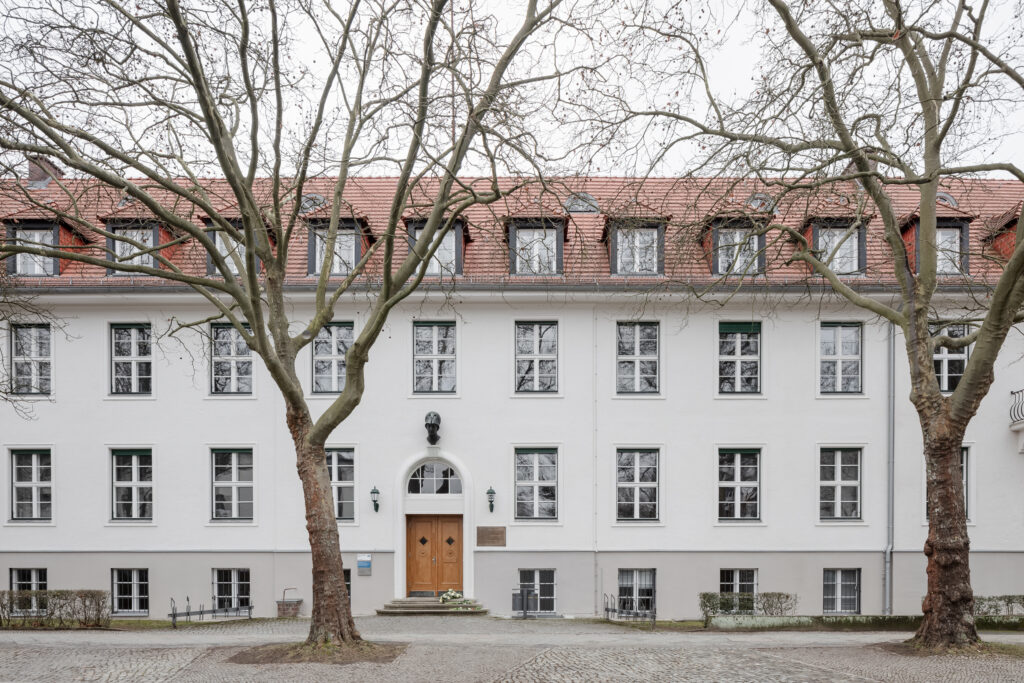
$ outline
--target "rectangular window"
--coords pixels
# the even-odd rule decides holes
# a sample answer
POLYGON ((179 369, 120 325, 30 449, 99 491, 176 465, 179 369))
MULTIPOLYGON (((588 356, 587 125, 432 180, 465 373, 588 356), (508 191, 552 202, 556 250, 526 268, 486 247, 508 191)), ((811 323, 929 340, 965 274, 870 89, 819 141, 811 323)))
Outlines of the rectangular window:
POLYGON ((852 228, 848 227, 819 227, 816 232, 818 243, 815 248, 819 251, 818 259, 830 267, 833 272, 839 275, 845 275, 854 274, 862 271, 863 267, 861 263, 861 241, 863 232, 859 226, 852 228))
POLYGON ((527 600, 526 611, 532 613, 552 613, 556 612, 555 591, 555 569, 519 569, 519 576, 520 593, 516 597, 513 611, 521 612, 523 608, 521 602, 522 588, 527 590, 527 600))
POLYGON ((823 583, 823 613, 828 614, 860 614, 860 569, 825 569, 823 583))
POLYGON ((239 331, 229 324, 213 324, 212 329, 212 394, 252 394, 252 374, 253 366, 251 358, 251 351, 239 331))
POLYGON ((616 458, 617 520, 658 520, 658 483, 659 451, 655 449, 618 449, 616 458))
POLYGON ((821 520, 861 519, 861 450, 854 449, 822 448, 820 452, 820 461, 819 508, 821 520))
POLYGON ((820 327, 820 364, 819 387, 821 393, 861 393, 861 325, 854 324, 822 323, 820 327))
POLYGON ((714 263, 717 274, 738 276, 758 274, 764 270, 764 259, 763 250, 764 237, 756 234, 754 229, 747 227, 732 228, 728 227, 721 227, 714 230, 715 246, 714 263))
POLYGON ((143 394, 147 395, 152 393, 152 349, 151 326, 147 324, 111 325, 111 383, 111 394, 143 394))
POLYGON ((659 322, 618 322, 617 326, 616 345, 616 392, 620 394, 631 393, 657 393, 659 389, 659 322))
POLYGON ((515 455, 516 503, 516 519, 557 519, 557 449, 516 449, 515 455))
POLYGON ((250 603, 250 569, 213 569, 214 604, 216 609, 234 609, 248 607, 250 603))
POLYGON ((15 593, 13 597, 12 612, 17 615, 29 615, 43 613, 46 607, 45 598, 31 593, 33 592, 47 590, 47 568, 11 568, 10 573, 10 590, 15 593))
MULTIPOLYGON (((230 273, 237 276, 240 271, 240 265, 244 268, 246 257, 246 248, 244 242, 237 242, 230 236, 222 231, 218 231, 214 233, 214 241, 217 248, 218 252, 223 258, 230 273)), ((211 272, 218 272, 218 269, 211 264, 211 272)), ((237 228, 241 233, 242 227, 238 224, 237 228)))
POLYGON ((456 355, 455 322, 426 323, 416 322, 414 326, 414 393, 453 393, 456 389, 456 355))
POLYGON ((326 461, 335 503, 336 519, 344 521, 354 521, 354 450, 350 448, 327 448, 326 453, 326 461))
POLYGON ((937 275, 957 275, 964 272, 962 256, 962 227, 937 227, 936 232, 937 262, 936 261, 937 275))
POLYGON ((11 452, 12 474, 12 519, 17 520, 52 520, 52 486, 51 455, 49 450, 15 450, 11 452))
POLYGON ((353 342, 354 330, 352 323, 328 323, 318 332, 313 344, 313 393, 339 393, 344 390, 346 379, 346 352, 353 342))
POLYGON ((561 272, 560 255, 558 238, 560 230, 553 224, 526 223, 521 225, 514 225, 511 229, 513 233, 513 245, 514 273, 528 275, 554 275, 561 272))
MULTIPOLYGON (((455 223, 441 239, 440 243, 433 256, 427 264, 425 275, 432 276, 446 275, 451 276, 457 274, 457 231, 462 229, 461 223, 455 223)), ((414 239, 418 241, 423 231, 423 227, 415 227, 414 232, 414 239)))
MULTIPOLYGON (((33 254, 19 253, 14 258, 15 274, 25 276, 51 276, 56 274, 56 259, 33 254)), ((54 246, 55 229, 51 228, 45 229, 24 229, 14 231, 14 237, 17 243, 27 247, 38 247, 42 248, 54 246)))
POLYGON ((149 614, 149 594, 148 569, 112 569, 112 614, 149 614))
POLYGON ((351 598, 352 593, 351 584, 351 568, 343 568, 343 577, 347 593, 348 593, 351 598))
POLYGON ((759 491, 760 451, 741 449, 721 449, 718 458, 718 520, 755 520, 760 518, 759 501, 759 491))
MULTIPOLYGON (((969 346, 956 349, 952 349, 945 347, 934 348, 933 360, 936 374, 940 389, 943 393, 950 393, 955 390, 964 373, 969 356, 969 346)), ((969 333, 966 325, 950 325, 938 333, 953 338, 961 338, 969 333)))
POLYGON ((12 364, 13 392, 17 394, 34 394, 49 395, 52 390, 52 359, 51 330, 49 324, 33 324, 23 325, 15 324, 11 326, 12 344, 12 364))
POLYGON ((747 323, 734 323, 720 322, 719 327, 718 359, 719 393, 761 393, 760 375, 761 360, 760 347, 761 324, 757 322, 747 323))
POLYGON ((648 226, 626 227, 617 227, 614 232, 615 246, 615 273, 621 275, 655 275, 660 273, 662 260, 661 254, 663 249, 661 228, 655 224, 648 226))
MULTIPOLYGON (((359 258, 357 233, 354 225, 339 225, 336 234, 333 252, 330 261, 330 274, 342 276, 349 274, 358 262, 359 258)), ((327 247, 328 228, 325 226, 311 230, 313 241, 313 250, 310 263, 309 274, 320 275, 326 252, 327 247)))
POLYGON ((720 569, 720 605, 722 612, 752 614, 755 610, 755 597, 757 590, 757 569, 720 569))
POLYGON ((249 520, 253 519, 254 501, 253 455, 250 449, 227 450, 215 448, 212 452, 213 472, 213 519, 226 519, 249 520))
POLYGON ((515 327, 516 363, 516 393, 541 392, 557 392, 557 370, 558 324, 554 322, 517 322, 515 327))
POLYGON ((154 227, 116 227, 109 230, 115 235, 115 239, 108 238, 108 247, 113 253, 113 260, 119 263, 140 266, 155 266, 155 259, 153 253, 147 251, 154 247, 154 227), (136 246, 126 239, 141 245, 136 246), (144 251, 149 253, 139 254, 144 251))
POLYGON ((151 520, 153 515, 153 485, 152 455, 150 450, 132 450, 116 449, 112 451, 113 465, 113 518, 121 520, 151 520))
POLYGON ((618 569, 618 607, 619 611, 636 612, 649 612, 655 609, 655 569, 618 569))

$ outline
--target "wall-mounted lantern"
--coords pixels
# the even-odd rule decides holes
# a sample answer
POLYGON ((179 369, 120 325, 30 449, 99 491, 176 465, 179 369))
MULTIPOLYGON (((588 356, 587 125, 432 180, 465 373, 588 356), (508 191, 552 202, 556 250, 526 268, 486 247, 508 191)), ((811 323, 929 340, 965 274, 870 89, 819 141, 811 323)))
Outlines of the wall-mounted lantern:
POLYGON ((377 512, 379 511, 379 499, 380 493, 378 489, 374 486, 370 492, 370 497, 373 504, 374 511, 377 512))
POLYGON ((494 508, 494 503, 496 494, 492 486, 486 492, 487 498, 489 505, 489 509, 493 514, 494 508))

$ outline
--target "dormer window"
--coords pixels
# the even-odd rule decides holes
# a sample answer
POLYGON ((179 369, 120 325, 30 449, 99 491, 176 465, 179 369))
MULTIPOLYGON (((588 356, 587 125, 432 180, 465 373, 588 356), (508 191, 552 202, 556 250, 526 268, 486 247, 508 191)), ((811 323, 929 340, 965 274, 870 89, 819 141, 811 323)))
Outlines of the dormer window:
MULTIPOLYGON (((238 243, 230 236, 222 231, 216 231, 212 235, 217 251, 223 258, 226 264, 228 271, 233 275, 239 275, 239 263, 244 265, 246 252, 244 243, 238 243)), ((218 269, 212 258, 208 258, 208 273, 213 274, 217 273, 218 269)))
MULTIPOLYGON (((21 276, 51 276, 59 273, 58 262, 56 258, 24 253, 20 253, 8 258, 8 272, 21 276)), ((15 228, 9 225, 8 230, 9 239, 18 244, 29 247, 50 247, 58 244, 58 235, 56 226, 44 226, 15 228)))
POLYGON ((967 272, 965 256, 966 252, 965 245, 966 230, 964 225, 946 226, 939 225, 936 229, 936 245, 937 251, 936 272, 940 275, 956 275, 967 272))
POLYGON ((533 275, 556 275, 562 273, 562 239, 564 228, 561 222, 550 220, 530 220, 528 221, 513 221, 509 227, 509 234, 511 269, 512 274, 533 275))
POLYGON ((664 255, 664 227, 658 224, 653 223, 637 225, 619 225, 614 227, 611 233, 612 265, 614 274, 625 275, 657 275, 663 271, 664 255))
POLYGON ((713 272, 717 274, 743 276, 763 273, 765 262, 764 254, 765 236, 757 233, 753 225, 735 225, 723 224, 713 229, 713 272))
POLYGON ((151 267, 155 265, 155 259, 153 253, 139 253, 148 251, 156 245, 157 229, 150 226, 141 226, 137 224, 133 226, 120 226, 112 227, 108 230, 116 236, 107 240, 108 250, 115 261, 120 264, 151 267), (141 246, 136 246, 133 242, 141 246))
MULTIPOLYGON (((330 275, 344 276, 349 274, 358 262, 360 257, 360 243, 355 223, 348 221, 341 221, 338 226, 333 247, 333 253, 329 261, 330 275)), ((326 254, 329 228, 325 221, 324 225, 310 225, 310 241, 308 273, 312 275, 319 275, 323 266, 326 254)))
POLYGON ((814 229, 814 249, 819 252, 817 257, 830 268, 833 272, 839 275, 846 275, 859 273, 864 270, 864 231, 863 226, 833 225, 817 225, 814 229))
MULTIPOLYGON (((427 276, 451 276, 461 274, 461 249, 463 225, 461 221, 457 221, 441 239, 440 243, 433 256, 427 264, 425 274, 427 276)), ((425 221, 409 221, 410 247, 418 242, 425 228, 425 221)), ((436 240, 436 231, 434 236, 436 240)))

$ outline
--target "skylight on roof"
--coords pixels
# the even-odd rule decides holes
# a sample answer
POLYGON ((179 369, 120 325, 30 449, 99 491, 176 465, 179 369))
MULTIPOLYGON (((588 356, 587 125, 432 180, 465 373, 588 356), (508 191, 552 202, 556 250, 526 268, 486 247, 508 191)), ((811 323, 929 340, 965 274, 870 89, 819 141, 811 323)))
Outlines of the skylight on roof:
POLYGON ((763 193, 755 193, 750 196, 746 203, 747 207, 755 211, 769 212, 774 210, 774 201, 770 195, 763 193))
POLYGON ((564 203, 565 210, 569 213, 599 213, 599 207, 597 200, 592 195, 585 193, 574 193, 568 196, 564 203))
POLYGON ((313 193, 303 195, 300 201, 299 210, 299 214, 307 214, 325 205, 326 204, 326 200, 323 196, 313 193))
POLYGON ((936 197, 937 202, 953 208, 958 208, 958 203, 956 199, 950 194, 945 192, 937 192, 936 197))

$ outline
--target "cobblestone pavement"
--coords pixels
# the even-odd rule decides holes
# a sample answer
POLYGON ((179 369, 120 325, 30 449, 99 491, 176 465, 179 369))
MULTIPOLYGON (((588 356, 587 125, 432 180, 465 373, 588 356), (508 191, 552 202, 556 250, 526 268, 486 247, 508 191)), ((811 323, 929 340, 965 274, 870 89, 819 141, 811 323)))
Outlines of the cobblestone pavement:
MULTIPOLYGON (((405 653, 389 664, 319 665, 237 665, 225 661, 241 648, 262 643, 302 640, 309 625, 306 620, 258 620, 205 625, 173 631, 0 631, 0 681, 4 682, 127 681, 142 683, 335 681, 428 682, 699 681, 1024 681, 1024 662, 1006 657, 908 657, 892 654, 875 645, 906 639, 903 633, 774 632, 746 633, 643 631, 605 624, 570 620, 523 621, 461 617, 357 617, 358 627, 366 639, 410 643, 405 653)), ((987 639, 1024 644, 1024 633, 985 634, 987 639)))

